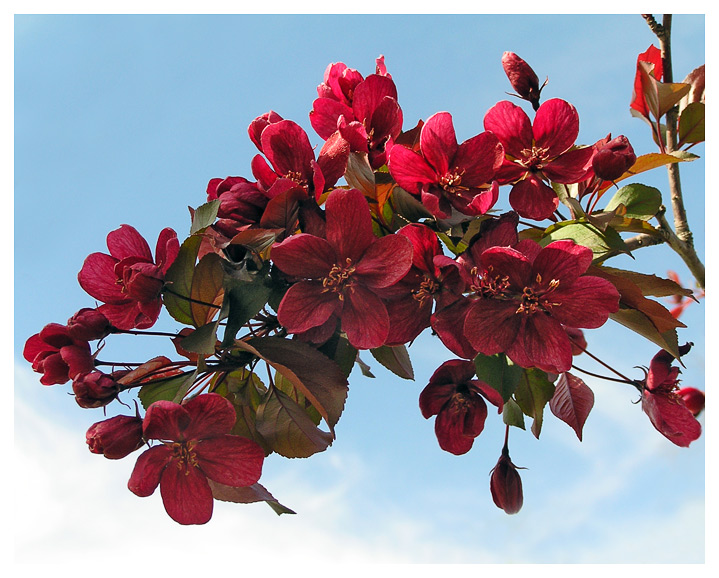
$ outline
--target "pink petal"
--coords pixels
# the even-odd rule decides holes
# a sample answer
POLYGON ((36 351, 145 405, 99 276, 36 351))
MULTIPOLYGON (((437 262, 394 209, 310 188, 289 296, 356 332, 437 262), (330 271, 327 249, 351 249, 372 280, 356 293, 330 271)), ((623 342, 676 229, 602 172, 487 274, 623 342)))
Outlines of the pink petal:
POLYGON ((109 255, 101 253, 92 253, 85 260, 82 268, 78 275, 78 281, 81 287, 92 297, 106 303, 115 303, 127 301, 127 295, 122 292, 122 286, 117 283, 117 277, 114 269, 119 260, 109 255))
MULTIPOLYGON (((438 413, 435 423, 435 434, 442 449, 455 455, 461 455, 467 453, 473 445, 474 441, 474 436, 465 435, 465 423, 467 415, 466 411, 461 411, 453 410, 450 402, 438 413)), ((485 417, 486 415, 486 405, 485 407, 485 417)))
POLYGON ((89 347, 86 343, 84 346, 78 345, 65 346, 60 349, 60 354, 63 361, 68 365, 68 376, 72 379, 80 373, 86 373, 94 370, 94 362, 89 347))
POLYGON ((402 111, 397 101, 393 97, 385 96, 374 111, 370 120, 369 130, 373 131, 372 136, 372 142, 375 146, 384 145, 384 141, 389 137, 397 137, 401 131, 403 118, 402 111))
POLYGON ((274 184, 278 177, 278 176, 270 167, 262 156, 258 154, 251 160, 251 170, 253 175, 257 180, 263 189, 267 190, 274 184))
POLYGON ((479 380, 471 380, 469 382, 471 390, 475 390, 482 395, 495 406, 499 409, 499 413, 501 413, 504 403, 502 395, 495 389, 484 382, 479 380))
POLYGON ((152 255, 148 243, 139 233, 135 228, 129 225, 123 224, 121 227, 111 232, 107 236, 107 245, 111 256, 117 259, 121 260, 128 257, 137 256, 141 257, 147 261, 152 262, 152 255))
POLYGON ((354 92, 352 104, 355 119, 361 122, 367 126, 374 113, 386 97, 390 97, 397 101, 397 92, 395 84, 389 77, 377 75, 370 75, 362 82, 357 85, 354 92))
POLYGON ((565 152, 574 144, 579 133, 579 118, 575 107, 563 100, 555 98, 546 101, 540 106, 536 113, 533 125, 533 134, 537 147, 548 149, 548 156, 553 157, 565 152))
POLYGON ((346 334, 351 345, 358 349, 371 349, 379 347, 385 343, 389 332, 389 317, 385 306, 381 299, 373 293, 360 285, 355 285, 351 291, 346 292, 341 324, 342 329, 346 334))
POLYGON ((101 305, 98 309, 108 320, 114 326, 120 329, 128 330, 136 328, 144 329, 153 325, 159 315, 161 307, 161 302, 157 300, 155 307, 157 315, 154 319, 150 318, 141 311, 139 302, 127 301, 121 304, 107 304, 101 305))
POLYGON ((412 194, 419 195, 424 185, 433 184, 438 182, 438 177, 435 171, 427 162, 421 154, 415 152, 408 148, 401 145, 397 145, 392 148, 389 154, 388 165, 390 173, 400 187, 412 194))
POLYGON ((532 141, 533 135, 531 121, 525 112, 519 107, 508 101, 500 101, 487 112, 484 118, 484 129, 490 131, 498 137, 504 148, 504 152, 515 158, 522 158, 522 150, 532 148, 532 141))
POLYGON ((496 135, 490 132, 483 132, 459 145, 454 160, 453 165, 463 170, 462 181, 462 186, 476 187, 491 181, 498 169, 502 166, 505 156, 503 147, 496 135))
POLYGON ((327 139, 338 129, 338 118, 343 115, 348 122, 354 120, 354 115, 352 109, 345 104, 330 98, 317 98, 313 104, 313 109, 309 115, 311 125, 318 135, 323 139, 327 139))
POLYGON ((460 205, 466 202, 463 198, 453 198, 453 206, 465 215, 481 215, 487 213, 497 202, 499 194, 499 186, 497 181, 494 181, 489 189, 471 189, 470 192, 474 194, 473 198, 463 207, 460 205))
POLYGON ((411 223, 398 230, 397 233, 406 237, 411 241, 413 249, 412 264, 423 272, 431 273, 433 276, 437 270, 433 260, 435 256, 443 254, 436 234, 428 227, 419 223, 411 223))
POLYGON ((451 115, 447 112, 438 112, 427 119, 421 131, 420 138, 420 148, 422 154, 438 175, 443 176, 455 165, 454 158, 458 149, 457 141, 451 115))
POLYGON ((335 249, 341 265, 348 258, 354 263, 358 262, 365 251, 376 239, 372 230, 372 224, 367 200, 361 192, 355 189, 335 189, 328 197, 326 203, 326 232, 327 240, 335 249))
POLYGON ((250 486, 260 479, 264 457, 264 452, 258 444, 246 438, 234 435, 225 435, 198 442, 194 448, 198 458, 199 466, 207 477, 217 482, 234 487, 250 486))
POLYGON ((339 259, 332 246, 324 239, 305 233, 302 233, 289 237, 280 243, 273 246, 271 250, 271 259, 285 274, 295 277, 314 279, 320 279, 326 276, 339 259))
POLYGON ((345 173, 350 152, 350 145, 348 141, 343 138, 339 131, 335 131, 327 140, 320 151, 317 161, 325 180, 325 186, 319 189, 331 188, 345 173))
POLYGON ((207 393, 194 397, 182 405, 190 417, 190 422, 183 434, 185 440, 209 438, 220 435, 228 434, 234 425, 237 418, 233 404, 225 398, 215 393, 207 393))
POLYGON ((291 286, 281 301, 278 312, 278 321, 291 333, 299 333, 321 325, 327 321, 331 315, 342 308, 342 304, 337 293, 331 291, 323 292, 323 285, 318 282, 301 281, 291 286))
POLYGON ((184 464, 176 468, 174 464, 164 470, 161 480, 160 489, 164 507, 169 516, 178 523, 185 525, 207 523, 211 518, 213 510, 213 498, 211 489, 203 472, 197 467, 188 467, 184 464))
POLYGON ((390 286, 399 281, 411 269, 413 250, 411 242, 405 237, 400 235, 387 235, 376 240, 365 252, 357 264, 355 274, 367 286, 375 288, 382 288, 390 286))
POLYGON ((163 444, 152 447, 144 452, 138 458, 128 483, 128 488, 135 494, 141 497, 146 497, 153 494, 159 484, 164 469, 173 461, 172 457, 173 453, 171 448, 163 444))
POLYGON ((559 201, 556 193, 551 188, 535 177, 531 176, 520 181, 514 185, 510 193, 509 200, 511 206, 520 216, 535 220, 542 220, 550 217, 558 207, 559 201))
POLYGON ((164 400, 160 400, 151 404, 147 410, 143 423, 143 434, 146 439, 168 440, 177 442, 187 439, 184 435, 184 431, 190 425, 191 418, 186 409, 179 404, 164 400))
POLYGON ((390 321, 390 331, 387 337, 387 345, 394 346, 411 342, 425 329, 430 326, 430 319, 432 311, 433 299, 428 297, 421 302, 408 295, 387 303, 386 306, 390 321))

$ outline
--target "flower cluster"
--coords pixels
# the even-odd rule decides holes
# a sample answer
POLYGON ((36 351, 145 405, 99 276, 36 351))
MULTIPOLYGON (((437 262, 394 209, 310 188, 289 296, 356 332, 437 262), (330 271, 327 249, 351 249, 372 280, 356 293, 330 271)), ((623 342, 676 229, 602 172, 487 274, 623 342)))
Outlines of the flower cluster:
MULTIPOLYGON (((180 524, 205 524, 212 516, 214 499, 242 503, 266 500, 278 513, 291 512, 258 483, 265 456, 308 457, 330 446, 347 398, 348 378, 355 364, 368 373, 360 356, 366 349, 389 370, 405 378, 414 378, 407 347, 428 328, 454 356, 436 369, 419 395, 420 413, 432 419, 440 449, 459 456, 468 452, 489 423, 505 428, 505 444, 489 480, 493 503, 511 515, 523 504, 522 481, 508 451, 509 427, 524 428, 524 415, 534 420, 530 431, 538 438, 546 405, 579 436, 594 399, 590 388, 572 373, 575 356, 590 354, 583 329, 598 329, 612 317, 655 341, 660 333, 666 347, 653 359, 644 382, 624 380, 642 390, 642 406, 657 430, 682 447, 699 438, 703 393, 693 388, 678 389, 672 359, 687 352, 666 336, 683 324, 647 295, 688 296, 674 280, 662 280, 659 294, 644 276, 604 266, 604 261, 625 249, 619 233, 650 230, 648 208, 656 199, 644 189, 619 190, 603 212, 595 210, 599 198, 638 162, 625 136, 599 138, 593 145, 578 144, 579 113, 560 97, 541 101, 543 86, 532 68, 514 53, 505 52, 501 63, 518 97, 530 103, 533 120, 522 106, 501 100, 476 120, 484 129, 459 144, 450 112, 439 111, 405 131, 396 86, 381 56, 368 77, 340 62, 328 65, 308 118, 321 144, 298 123, 270 110, 252 120, 246 133, 259 152, 250 162, 252 177, 211 178, 206 189, 206 203, 193 210, 191 233, 181 244, 172 228, 161 230, 154 253, 137 230, 126 224, 107 234, 108 253, 90 253, 78 274, 79 285, 101 305, 76 312, 65 325, 51 323, 27 340, 23 354, 44 385, 71 383, 79 407, 101 409, 135 392, 146 414, 110 416, 88 428, 86 440, 91 452, 119 460, 149 444, 137 460, 127 487, 140 498, 159 488, 167 514, 180 524), (111 363, 97 359, 106 339, 123 334, 170 337, 180 359, 157 356, 143 362, 111 363), (184 327, 175 332, 151 331, 163 310, 184 327), (502 421, 489 416, 487 402, 498 409, 502 421), (562 201, 573 218, 565 219, 557 208, 562 201), (504 199, 512 210, 496 210, 504 199)), ((643 111, 648 104, 637 97, 633 108, 643 111)))

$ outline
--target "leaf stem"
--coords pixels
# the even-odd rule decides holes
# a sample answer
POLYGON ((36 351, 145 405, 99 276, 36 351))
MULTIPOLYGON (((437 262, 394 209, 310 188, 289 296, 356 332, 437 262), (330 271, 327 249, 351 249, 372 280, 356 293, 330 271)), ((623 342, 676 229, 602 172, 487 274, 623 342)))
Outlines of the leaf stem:
POLYGON ((221 309, 221 306, 199 300, 194 299, 188 296, 183 295, 174 291, 167 284, 163 288, 163 292, 167 292, 177 297, 185 300, 189 302, 217 309, 221 309))

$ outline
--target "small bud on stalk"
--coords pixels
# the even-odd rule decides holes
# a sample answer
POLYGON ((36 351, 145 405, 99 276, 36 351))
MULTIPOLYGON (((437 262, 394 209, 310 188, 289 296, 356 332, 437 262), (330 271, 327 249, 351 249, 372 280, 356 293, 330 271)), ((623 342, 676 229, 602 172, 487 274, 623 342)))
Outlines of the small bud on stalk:
POLYGON ((93 408, 102 407, 108 404, 116 398, 119 391, 119 384, 111 377, 99 371, 93 371, 93 372, 78 374, 73 381, 72 385, 76 400, 79 405, 84 408, 93 408))
POLYGON ((86 440, 91 453, 102 454, 109 459, 121 459, 143 446, 142 426, 143 420, 138 417, 120 415, 91 425, 86 434, 86 440))
POLYGON ((607 181, 613 181, 618 178, 634 165, 636 158, 633 148, 626 137, 621 135, 611 140, 608 140, 611 135, 608 135, 606 144, 599 145, 597 151, 592 160, 592 167, 596 176, 607 181))
POLYGON ((519 512, 523 504, 523 496, 521 479, 516 467, 511 460, 507 448, 505 447, 500 458, 495 467, 491 472, 490 487, 491 492, 494 503, 508 514, 514 514, 519 512))
POLYGON ((530 102, 534 110, 538 110, 541 91, 546 84, 546 79, 541 88, 539 85, 539 80, 536 74, 529 64, 513 52, 504 52, 502 59, 502 64, 505 72, 513 88, 519 97, 530 102))

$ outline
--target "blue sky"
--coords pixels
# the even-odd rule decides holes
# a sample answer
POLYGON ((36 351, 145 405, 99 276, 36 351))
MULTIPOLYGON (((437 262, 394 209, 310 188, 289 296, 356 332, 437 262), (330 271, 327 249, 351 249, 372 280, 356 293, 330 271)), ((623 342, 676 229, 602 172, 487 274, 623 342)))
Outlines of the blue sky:
MULTIPOLYGON (((411 347, 417 381, 397 380, 365 354, 377 377, 373 381, 353 372, 348 402, 332 448, 305 461, 271 456, 266 462, 262 483, 299 515, 278 517, 265 505, 216 504, 214 519, 205 527, 181 528, 164 515, 159 495, 139 500, 125 488, 135 457, 113 462, 88 453, 83 439, 87 426, 102 419, 102 410, 81 410, 69 396, 69 385, 43 388, 22 358, 24 340, 50 322, 63 322, 76 311, 93 303, 75 281, 86 255, 105 250, 105 236, 124 222, 135 226, 153 245, 161 228, 171 226, 182 239, 189 231, 188 207, 202 204, 210 177, 250 176, 250 160, 256 152, 245 129, 255 117, 271 109, 299 123, 319 146, 307 117, 327 63, 341 61, 367 75, 381 53, 397 86, 407 129, 439 110, 451 111, 460 141, 481 132, 484 113, 511 90, 500 64, 502 53, 508 49, 528 60, 540 77, 550 76, 543 98, 561 97, 575 105, 580 115, 580 143, 591 144, 608 133, 627 135, 638 154, 655 151, 646 124, 628 114, 636 59, 655 39, 638 15, 584 15, 138 16, 15 16, 14 284, 15 288, 15 456, 25 474, 17 483, 36 498, 17 507, 16 561, 103 560, 115 547, 100 536, 128 535, 139 522, 153 541, 134 545, 140 558, 160 549, 180 556, 187 542, 208 547, 226 533, 244 537, 237 550, 275 555, 267 537, 289 549, 289 557, 334 562, 489 563, 704 562, 704 436, 688 449, 676 448, 653 429, 629 386, 587 380, 597 399, 580 444, 571 429, 548 414, 539 442, 529 432, 511 431, 512 460, 521 467, 526 502, 520 514, 508 517, 491 503, 488 474, 499 456, 504 430, 499 416, 490 415, 485 431, 468 454, 456 457, 439 450, 431 421, 422 419, 416 399, 435 368, 452 355, 427 335, 411 347)), ((627 372, 647 364, 658 348, 610 321, 604 328, 586 333, 591 351, 627 372)), ((704 16, 680 15, 674 18, 674 71, 677 82, 704 60, 704 16)), ((705 389, 704 303, 688 308, 680 340, 697 344, 685 361, 682 383, 705 389)), ((682 181, 700 254, 704 256, 704 159, 683 167, 682 181)), ((672 268, 688 283, 689 273, 679 259, 663 246, 639 251, 635 262, 619 257, 609 264, 663 275, 672 268)), ((110 340, 102 357, 138 361, 171 351, 162 340, 125 336, 110 340)), ((637 181, 667 190, 665 172, 658 170, 637 181)), ((157 327, 171 331, 177 327, 164 313, 157 327)), ((504 190, 499 208, 508 208, 504 190)), ((704 144, 694 151, 704 157, 704 144)))

